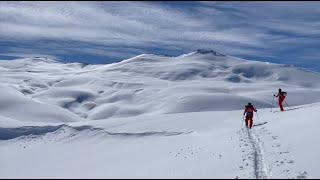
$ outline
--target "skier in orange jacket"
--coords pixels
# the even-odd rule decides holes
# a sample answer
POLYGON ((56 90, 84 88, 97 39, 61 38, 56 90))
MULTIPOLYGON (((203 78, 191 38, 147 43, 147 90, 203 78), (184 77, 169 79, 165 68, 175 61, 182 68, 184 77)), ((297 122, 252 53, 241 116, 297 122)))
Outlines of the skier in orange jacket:
POLYGON ((283 106, 282 104, 285 98, 286 94, 286 92, 282 92, 282 91, 280 88, 277 95, 274 95, 274 97, 278 97, 278 103, 281 111, 284 111, 283 106))
POLYGON ((250 127, 250 130, 253 124, 253 111, 256 112, 258 111, 256 109, 249 101, 248 105, 245 106, 245 109, 243 115, 247 114, 246 115, 246 119, 245 120, 246 126, 248 129, 248 121, 250 121, 249 129, 250 127))

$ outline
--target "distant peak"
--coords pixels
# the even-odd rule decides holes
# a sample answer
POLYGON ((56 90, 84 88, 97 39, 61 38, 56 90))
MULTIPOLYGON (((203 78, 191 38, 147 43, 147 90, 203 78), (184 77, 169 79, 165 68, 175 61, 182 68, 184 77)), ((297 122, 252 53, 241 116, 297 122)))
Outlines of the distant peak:
POLYGON ((146 57, 155 56, 170 57, 174 57, 176 56, 165 54, 161 54, 155 53, 151 54, 153 53, 143 53, 145 54, 141 54, 135 57, 146 57))
POLYGON ((51 63, 59 63, 57 61, 50 59, 46 57, 34 57, 30 58, 27 58, 33 61, 37 61, 51 63))
POLYGON ((213 50, 199 49, 195 51, 197 52, 195 53, 202 54, 212 54, 216 56, 226 56, 226 55, 219 53, 213 50))

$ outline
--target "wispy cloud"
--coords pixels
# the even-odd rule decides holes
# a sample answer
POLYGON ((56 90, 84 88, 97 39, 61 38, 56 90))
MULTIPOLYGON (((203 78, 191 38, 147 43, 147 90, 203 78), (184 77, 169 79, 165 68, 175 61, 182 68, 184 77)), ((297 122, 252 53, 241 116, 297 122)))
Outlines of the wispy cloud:
MULTIPOLYGON (((141 53, 163 52, 178 53, 187 52, 199 48, 206 48, 215 49, 231 55, 270 56, 281 57, 281 53, 285 53, 299 47, 309 47, 314 48, 320 45, 320 18, 320 4, 315 2, 203 2, 78 2, 0 2, 0 44, 2 48, 6 43, 10 44, 11 48, 3 48, 1 54, 33 53, 57 55, 67 54, 71 52, 94 54, 100 56, 124 58, 141 53)), ((304 55, 302 50, 299 57, 304 55)))

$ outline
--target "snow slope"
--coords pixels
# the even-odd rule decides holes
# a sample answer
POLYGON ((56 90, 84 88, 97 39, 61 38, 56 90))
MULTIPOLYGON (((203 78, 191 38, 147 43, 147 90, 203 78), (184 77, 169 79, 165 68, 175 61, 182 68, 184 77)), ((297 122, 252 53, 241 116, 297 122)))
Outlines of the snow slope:
POLYGON ((238 110, 243 108, 243 104, 251 101, 258 107, 263 108, 270 107, 272 103, 272 96, 280 87, 289 93, 288 104, 293 105, 307 104, 320 101, 319 90, 320 85, 319 78, 319 73, 312 72, 299 68, 283 65, 246 60, 217 54, 213 51, 198 50, 198 51, 176 57, 173 57, 145 54, 117 63, 102 65, 85 65, 77 63, 63 64, 43 58, 33 58, 10 61, 0 61, 0 67, 8 69, 1 72, 0 80, 2 84, 22 93, 29 98, 66 109, 83 118, 91 120, 105 119, 115 117, 128 117, 146 114, 157 114, 229 110, 238 110))
POLYGON ((199 50, 178 57, 144 54, 117 63, 101 65, 89 65, 78 63, 63 64, 46 58, 27 58, 0 62, 0 178, 7 178, 319 178, 319 146, 314 142, 320 134, 315 128, 318 127, 317 116, 320 105, 320 74, 293 66, 246 60, 220 54, 213 51, 199 50), (249 131, 241 126, 243 107, 250 101, 259 109, 254 118, 255 127, 249 131), (284 112, 279 112, 276 99, 271 99, 279 87, 288 92, 284 112), (273 112, 269 112, 273 103, 273 112))

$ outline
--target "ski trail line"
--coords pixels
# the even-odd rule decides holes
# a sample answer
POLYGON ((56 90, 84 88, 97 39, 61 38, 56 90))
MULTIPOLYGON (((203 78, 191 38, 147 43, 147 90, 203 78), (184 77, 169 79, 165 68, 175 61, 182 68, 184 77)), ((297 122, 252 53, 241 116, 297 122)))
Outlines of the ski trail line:
POLYGON ((255 132, 248 129, 247 128, 248 136, 248 137, 252 145, 253 153, 254 159, 253 157, 254 163, 254 171, 255 179, 265 179, 269 178, 268 170, 267 169, 267 165, 265 162, 263 150, 260 139, 255 133, 255 132))

